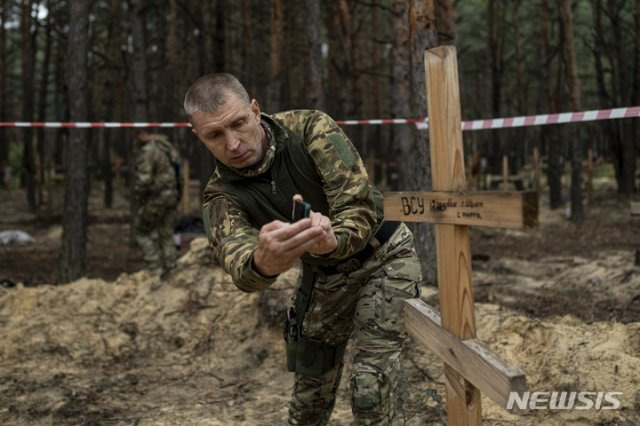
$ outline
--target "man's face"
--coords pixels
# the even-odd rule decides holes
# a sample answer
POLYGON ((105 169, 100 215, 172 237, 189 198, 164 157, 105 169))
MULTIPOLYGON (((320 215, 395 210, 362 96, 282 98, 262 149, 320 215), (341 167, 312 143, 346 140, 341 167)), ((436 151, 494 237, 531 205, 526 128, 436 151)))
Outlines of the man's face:
POLYGON ((248 105, 233 95, 229 95, 225 103, 213 112, 197 112, 193 114, 190 121, 193 127, 193 131, 199 139, 218 161, 229 167, 240 169, 253 166, 261 161, 267 148, 264 131, 260 124, 260 111, 258 103, 255 99, 248 105))

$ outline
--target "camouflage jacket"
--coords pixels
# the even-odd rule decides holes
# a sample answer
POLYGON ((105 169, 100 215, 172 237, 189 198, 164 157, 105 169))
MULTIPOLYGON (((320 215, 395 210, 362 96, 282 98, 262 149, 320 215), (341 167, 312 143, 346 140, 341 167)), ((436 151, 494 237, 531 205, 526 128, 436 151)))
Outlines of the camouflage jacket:
POLYGON ((263 277, 254 269, 252 260, 260 227, 270 220, 290 220, 292 195, 297 192, 312 203, 312 209, 330 217, 338 243, 337 249, 328 255, 305 255, 302 260, 325 264, 337 263, 363 249, 371 237, 382 211, 375 198, 377 191, 370 183, 361 158, 346 135, 328 115, 318 111, 301 110, 280 113, 270 116, 263 115, 262 123, 271 139, 271 145, 261 163, 250 171, 232 170, 219 163, 205 190, 203 198, 204 220, 215 255, 222 266, 232 277, 236 285, 243 291, 255 291, 270 286, 276 279, 263 277), (255 200, 234 196, 239 187, 255 189, 248 195, 255 200), (310 168, 303 166, 308 160, 310 168))
POLYGON ((166 206, 177 205, 178 201, 177 181, 178 177, 174 164, 180 164, 179 155, 166 136, 161 134, 153 134, 151 140, 142 146, 136 160, 135 192, 141 204, 145 204, 149 203, 166 206))

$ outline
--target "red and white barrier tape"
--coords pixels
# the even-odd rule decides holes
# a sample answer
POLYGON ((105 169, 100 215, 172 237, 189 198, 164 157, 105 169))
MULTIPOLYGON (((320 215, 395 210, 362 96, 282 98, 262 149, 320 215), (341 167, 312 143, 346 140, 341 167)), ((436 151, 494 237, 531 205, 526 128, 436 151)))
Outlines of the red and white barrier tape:
POLYGON ((626 118, 640 117, 640 106, 629 107, 601 110, 596 110, 577 112, 573 112, 554 114, 546 114, 494 119, 467 121, 462 122, 462 130, 475 130, 505 128, 557 124, 573 122, 582 122, 604 120, 626 118))
MULTIPOLYGON (((462 131, 520 127, 567 123, 572 122, 582 122, 614 119, 640 117, 640 106, 600 110, 593 110, 589 111, 534 115, 481 120, 462 121, 462 131)), ((184 122, 98 122, 0 122, 0 127, 35 127, 58 128, 146 128, 157 127, 161 128, 190 127, 190 123, 184 122)), ((428 128, 428 118, 422 119, 381 119, 359 120, 341 120, 335 121, 341 125, 374 125, 397 124, 415 124, 418 128, 423 130, 428 128)))
POLYGON ((139 128, 160 127, 164 128, 183 127, 190 127, 190 124, 186 122, 135 122, 0 122, 0 127, 34 127, 57 128, 121 128, 126 127, 139 128))

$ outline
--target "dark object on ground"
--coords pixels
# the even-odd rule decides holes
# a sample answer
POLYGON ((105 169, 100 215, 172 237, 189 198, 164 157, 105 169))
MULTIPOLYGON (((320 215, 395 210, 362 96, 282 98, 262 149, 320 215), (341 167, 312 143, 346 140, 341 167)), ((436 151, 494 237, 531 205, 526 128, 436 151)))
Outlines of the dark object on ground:
POLYGON ((204 225, 202 218, 194 215, 184 215, 179 218, 174 228, 174 233, 198 233, 205 234, 204 225))
POLYGON ((3 278, 1 279, 0 280, 0 286, 4 288, 12 288, 16 286, 16 285, 14 282, 7 278, 3 278))
POLYGON ((188 243, 195 238, 201 236, 205 235, 204 224, 202 218, 194 215, 184 215, 179 218, 174 228, 174 240, 178 248, 179 248, 188 243))
POLYGON ((472 261, 480 261, 485 262, 490 260, 490 256, 487 254, 473 254, 472 257, 472 261))

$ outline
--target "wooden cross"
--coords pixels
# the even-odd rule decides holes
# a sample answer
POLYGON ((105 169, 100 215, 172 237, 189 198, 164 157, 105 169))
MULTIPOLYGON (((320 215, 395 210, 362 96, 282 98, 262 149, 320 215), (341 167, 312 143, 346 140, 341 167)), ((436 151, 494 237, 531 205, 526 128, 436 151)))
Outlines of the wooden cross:
POLYGON ((466 187, 461 124, 456 52, 454 46, 444 46, 425 51, 425 65, 429 121, 429 131, 433 192, 386 192, 384 198, 385 219, 435 223, 435 232, 440 309, 441 315, 418 298, 405 301, 405 321, 408 332, 424 345, 435 352, 444 360, 448 421, 449 425, 477 425, 481 423, 481 391, 505 408, 511 392, 523 392, 526 387, 526 377, 521 369, 503 360, 476 338, 476 332, 473 295, 471 281, 471 260, 469 236, 469 225, 497 227, 520 227, 537 224, 537 198, 535 192, 467 192, 466 187))

